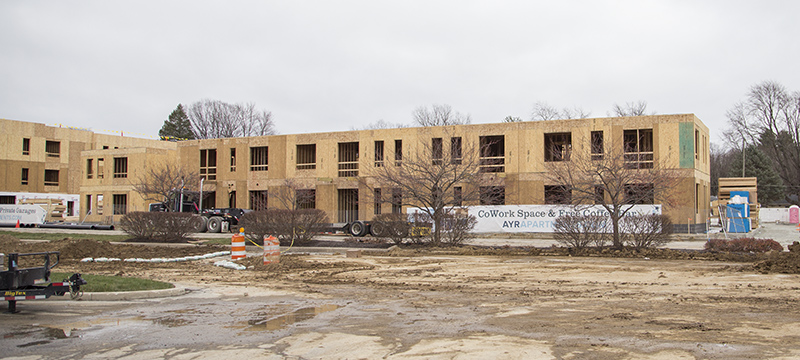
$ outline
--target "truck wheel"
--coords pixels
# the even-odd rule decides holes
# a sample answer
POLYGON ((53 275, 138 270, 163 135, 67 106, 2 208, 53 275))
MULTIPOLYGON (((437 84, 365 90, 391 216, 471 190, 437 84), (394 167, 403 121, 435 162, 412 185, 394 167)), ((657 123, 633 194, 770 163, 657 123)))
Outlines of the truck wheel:
POLYGON ((208 218, 207 227, 208 232, 213 233, 217 233, 221 232, 222 217, 215 217, 208 218))
POLYGON ((386 226, 384 223, 380 222, 373 222, 370 226, 370 234, 374 237, 382 237, 386 235, 386 226))
POLYGON ((367 229, 365 224, 363 222, 359 220, 351 223, 349 228, 349 232, 352 236, 359 237, 363 236, 367 233, 367 229))
POLYGON ((207 223, 207 218, 206 218, 202 216, 194 216, 192 222, 194 232, 199 233, 205 232, 206 231, 207 223))

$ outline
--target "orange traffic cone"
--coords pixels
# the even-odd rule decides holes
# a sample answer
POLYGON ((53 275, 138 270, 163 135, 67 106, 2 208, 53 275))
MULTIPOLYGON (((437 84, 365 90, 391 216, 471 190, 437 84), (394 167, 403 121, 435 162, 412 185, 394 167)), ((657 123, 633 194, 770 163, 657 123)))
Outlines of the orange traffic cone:
POLYGON ((20 222, 21 221, 17 220, 15 228, 20 228, 20 222))

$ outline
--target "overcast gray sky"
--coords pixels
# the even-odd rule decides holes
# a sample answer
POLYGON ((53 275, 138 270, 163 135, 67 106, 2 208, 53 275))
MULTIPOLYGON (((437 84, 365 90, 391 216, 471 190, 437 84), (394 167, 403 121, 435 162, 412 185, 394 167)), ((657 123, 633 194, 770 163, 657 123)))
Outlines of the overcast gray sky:
POLYGON ((459 112, 471 114, 474 123, 499 122, 508 115, 529 119, 537 100, 558 107, 580 106, 594 117, 606 116, 613 104, 645 100, 649 110, 662 114, 694 113, 711 128, 713 141, 727 123, 725 114, 755 83, 775 79, 791 91, 800 90, 800 40, 800 1, 229 1, 116 1, 3 1, 0 5, 0 118, 88 128, 100 132, 107 130, 125 131, 126 135, 155 135, 179 102, 185 105, 207 98, 233 103, 255 103, 258 109, 271 111, 278 131, 282 134, 349 130, 382 120, 392 123, 410 123, 414 107, 447 103, 459 112))

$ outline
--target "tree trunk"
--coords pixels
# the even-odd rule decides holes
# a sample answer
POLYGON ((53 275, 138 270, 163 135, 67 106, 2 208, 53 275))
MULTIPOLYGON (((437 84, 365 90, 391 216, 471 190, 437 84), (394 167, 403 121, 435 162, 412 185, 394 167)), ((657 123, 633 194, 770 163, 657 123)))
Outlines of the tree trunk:
POLYGON ((613 233, 612 239, 613 243, 613 248, 617 249, 621 249, 622 248, 622 244, 620 240, 619 226, 619 222, 620 218, 618 214, 613 214, 613 212, 610 216, 612 221, 613 233))

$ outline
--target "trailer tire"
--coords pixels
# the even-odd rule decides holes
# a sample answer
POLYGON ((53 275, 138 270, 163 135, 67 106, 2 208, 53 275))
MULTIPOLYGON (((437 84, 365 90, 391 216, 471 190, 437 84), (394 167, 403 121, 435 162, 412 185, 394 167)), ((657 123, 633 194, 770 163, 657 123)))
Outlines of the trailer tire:
POLYGON ((206 232, 207 225, 208 219, 202 216, 197 215, 193 217, 193 224, 192 222, 194 232, 199 233, 206 232))
POLYGON ((209 217, 207 224, 207 229, 209 233, 219 233, 221 232, 222 222, 222 218, 220 217, 215 216, 210 218, 209 217))
POLYGON ((387 230, 386 224, 382 223, 384 222, 379 222, 375 221, 371 223, 369 231, 372 236, 375 237, 382 237, 386 236, 387 230))
POLYGON ((349 228, 349 232, 352 236, 359 237, 366 235, 367 231, 367 227, 365 223, 364 222, 359 220, 360 221, 355 221, 350 224, 349 228))

